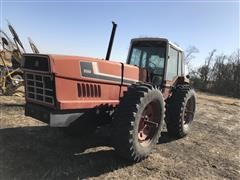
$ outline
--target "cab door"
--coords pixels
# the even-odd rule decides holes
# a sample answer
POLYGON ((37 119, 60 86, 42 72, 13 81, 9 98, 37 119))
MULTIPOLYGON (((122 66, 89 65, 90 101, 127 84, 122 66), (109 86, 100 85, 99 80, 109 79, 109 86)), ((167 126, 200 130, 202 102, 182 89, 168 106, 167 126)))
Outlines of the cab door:
POLYGON ((182 72, 181 68, 182 66, 180 61, 181 57, 180 51, 179 51, 172 46, 170 44, 168 47, 168 56, 167 63, 165 69, 166 67, 165 73, 166 71, 165 77, 165 81, 163 93, 164 97, 168 97, 168 93, 169 94, 174 83, 177 79, 178 77, 182 72))

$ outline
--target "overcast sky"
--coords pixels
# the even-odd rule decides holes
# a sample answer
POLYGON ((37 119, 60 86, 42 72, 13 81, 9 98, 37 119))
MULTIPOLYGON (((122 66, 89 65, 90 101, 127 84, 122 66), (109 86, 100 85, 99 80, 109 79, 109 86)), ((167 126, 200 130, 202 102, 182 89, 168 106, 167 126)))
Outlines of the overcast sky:
POLYGON ((193 62, 194 66, 200 65, 211 50, 215 48, 218 53, 230 54, 240 46, 239 27, 239 13, 240 5, 239 1, 191 1, 142 1, 129 2, 127 1, 103 1, 99 2, 95 1, 43 1, 7 1, 1 0, 1 28, 8 32, 6 19, 12 23, 28 50, 27 37, 31 37, 42 53, 67 54, 104 58, 106 53, 107 47, 112 26, 111 21, 114 20, 118 25, 111 58, 118 61, 125 61, 127 56, 130 39, 136 37, 150 36, 157 37, 165 37, 179 44, 184 50, 190 45, 196 46, 200 51, 193 62))

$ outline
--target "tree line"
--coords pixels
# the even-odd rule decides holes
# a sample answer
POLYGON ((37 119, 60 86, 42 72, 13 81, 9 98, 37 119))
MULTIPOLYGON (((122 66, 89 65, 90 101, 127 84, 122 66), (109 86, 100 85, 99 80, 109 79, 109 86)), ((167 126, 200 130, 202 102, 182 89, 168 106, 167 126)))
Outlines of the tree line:
MULTIPOLYGON (((190 76, 191 82, 194 88, 200 90, 214 93, 233 97, 240 98, 240 49, 238 49, 230 55, 221 54, 217 54, 215 49, 213 49, 205 60, 205 63, 196 69, 189 72, 190 76)), ((191 54, 198 52, 195 47, 187 50, 188 57, 195 57, 191 54)), ((186 61, 189 63, 189 60, 186 61)))

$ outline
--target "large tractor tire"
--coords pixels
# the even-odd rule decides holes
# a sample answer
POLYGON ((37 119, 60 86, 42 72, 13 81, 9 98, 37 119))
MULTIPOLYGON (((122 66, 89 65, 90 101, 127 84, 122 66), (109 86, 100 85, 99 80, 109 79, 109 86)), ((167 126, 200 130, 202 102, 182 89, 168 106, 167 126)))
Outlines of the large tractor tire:
POLYGON ((172 96, 167 100, 166 109, 166 122, 168 133, 171 136, 175 138, 181 138, 185 136, 189 133, 194 117, 196 106, 196 97, 195 92, 194 90, 184 86, 178 86, 173 92, 172 96))
POLYGON ((112 137, 113 145, 117 153, 122 157, 131 161, 138 162, 147 157, 150 153, 154 146, 158 142, 160 135, 162 126, 165 112, 164 100, 162 94, 159 90, 154 88, 150 85, 144 84, 138 85, 133 85, 129 87, 127 91, 124 95, 116 109, 113 115, 112 126, 112 137))

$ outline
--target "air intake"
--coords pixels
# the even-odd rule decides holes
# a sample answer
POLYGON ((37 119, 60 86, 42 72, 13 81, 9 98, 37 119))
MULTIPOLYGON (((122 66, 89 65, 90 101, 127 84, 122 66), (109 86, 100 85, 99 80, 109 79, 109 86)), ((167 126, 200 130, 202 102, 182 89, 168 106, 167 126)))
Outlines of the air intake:
POLYGON ((101 97, 101 86, 96 84, 84 83, 79 83, 77 84, 78 92, 78 96, 81 97, 101 97))

